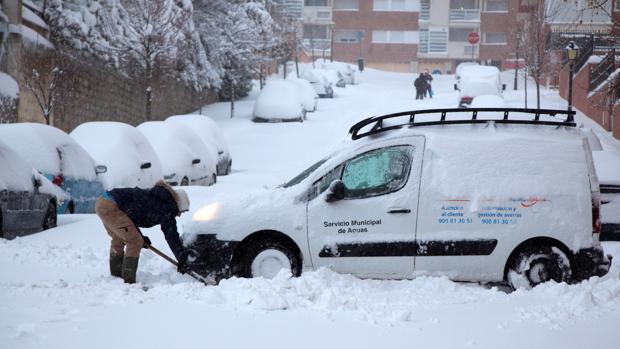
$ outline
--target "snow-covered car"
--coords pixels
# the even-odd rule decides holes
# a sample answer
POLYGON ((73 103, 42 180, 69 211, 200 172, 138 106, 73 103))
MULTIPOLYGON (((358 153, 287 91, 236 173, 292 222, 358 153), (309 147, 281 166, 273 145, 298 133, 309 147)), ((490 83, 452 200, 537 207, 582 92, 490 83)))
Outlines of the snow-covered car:
POLYGON ((601 240, 609 240, 620 241, 620 154, 616 152, 608 150, 599 150, 597 151, 592 151, 595 166, 600 186, 601 200, 601 221, 602 227, 601 240))
POLYGON ((150 188, 157 181, 163 178, 161 162, 146 137, 133 126, 118 122, 86 122, 77 127, 69 134, 95 159, 96 165, 107 167, 107 172, 100 174, 105 188, 109 190, 114 188, 131 187, 150 188))
POLYGON ((187 114, 168 117, 165 121, 174 122, 181 122, 190 127, 198 134, 208 148, 216 150, 218 161, 216 166, 217 168, 217 176, 230 174, 232 166, 232 159, 228 145, 219 127, 215 121, 206 115, 194 114, 187 114))
MULTIPOLYGON (((194 270, 217 279, 235 275, 245 277, 273 277, 283 269, 295 274, 323 267, 365 278, 410 278, 417 274, 444 275, 454 280, 482 282, 505 282, 514 287, 532 287, 549 280, 572 282, 608 272, 611 262, 599 243, 599 188, 589 147, 573 122, 550 117, 540 110, 515 117, 504 115, 521 109, 507 109, 492 120, 476 119, 474 110, 448 109, 443 116, 435 110, 405 112, 362 120, 350 129, 352 140, 314 164, 280 187, 238 197, 219 198, 200 206, 184 226, 183 242, 197 255, 191 266, 194 270), (462 118, 465 111, 470 113, 468 119, 462 118)), ((567 112, 555 111, 557 116, 567 112)))
POLYGON ((140 124, 136 127, 149 141, 161 161, 164 181, 173 186, 179 185, 183 186, 192 185, 210 185, 215 184, 217 179, 216 170, 217 159, 192 128, 180 123, 160 121, 151 121, 140 124))
POLYGON ((356 71, 351 64, 343 62, 330 62, 326 60, 320 59, 322 60, 317 60, 317 64, 323 69, 330 70, 334 70, 338 72, 344 83, 352 85, 356 83, 355 76, 356 71))
POLYGON ((347 86, 344 79, 341 74, 334 70, 324 69, 320 69, 316 68, 318 69, 313 69, 313 73, 321 75, 324 77, 334 86, 343 88, 347 86))
POLYGON ((296 86, 291 82, 283 80, 272 80, 266 84, 260 93, 254 105, 253 118, 253 122, 295 122, 293 121, 303 122, 306 112, 296 86))
POLYGON ((56 226, 58 201, 56 197, 40 189, 45 185, 45 189, 53 191, 55 186, 33 169, 31 165, 6 145, 0 141, 0 189, 0 238, 9 239, 45 230, 56 226))
POLYGON ((480 64, 476 62, 463 62, 459 64, 458 64, 455 71, 455 78, 457 81, 457 85, 460 78, 460 76, 462 71, 465 67, 474 66, 479 66, 480 64))
POLYGON ((311 84, 306 80, 298 78, 292 77, 285 80, 294 84, 297 88, 300 95, 301 101, 304 108, 307 112, 312 112, 316 111, 317 106, 318 102, 318 96, 315 91, 311 84))
POLYGON ((334 95, 333 92, 332 84, 321 74, 314 72, 314 70, 306 70, 301 73, 300 78, 309 81, 317 94, 320 98, 333 98, 334 95))
POLYGON ((493 95, 502 97, 502 92, 507 87, 501 82, 499 69, 493 66, 467 66, 461 69, 459 83, 455 87, 459 92, 458 103, 459 107, 464 107, 470 104, 475 97, 485 95, 493 95))
POLYGON ((492 95, 481 95, 473 98, 470 107, 473 108, 507 108, 508 106, 506 102, 502 96, 492 95))
POLYGON ((61 130, 51 126, 35 123, 0 124, 0 139, 15 151, 54 184, 69 194, 70 200, 58 204, 58 213, 94 213, 95 201, 104 189, 99 175, 107 171, 106 166, 96 166, 92 157, 71 137, 61 130))

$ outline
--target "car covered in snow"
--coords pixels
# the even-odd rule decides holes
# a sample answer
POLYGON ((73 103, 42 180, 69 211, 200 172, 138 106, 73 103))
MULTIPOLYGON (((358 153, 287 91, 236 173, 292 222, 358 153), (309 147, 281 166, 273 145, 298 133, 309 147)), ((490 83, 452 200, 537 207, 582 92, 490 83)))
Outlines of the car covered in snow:
POLYGON ((270 80, 261 91, 255 103, 253 113, 253 122, 302 122, 305 118, 306 112, 301 97, 298 92, 297 87, 291 82, 283 80, 270 80))
POLYGON ((599 186, 588 144, 571 119, 565 111, 507 109, 481 117, 474 108, 412 111, 364 119, 350 129, 352 139, 281 186, 238 197, 226 196, 206 201, 193 212, 192 219, 184 225, 183 241, 196 255, 190 267, 199 272, 219 279, 233 275, 245 277, 273 277, 283 269, 295 274, 324 267, 365 278, 410 278, 416 275, 443 275, 457 281, 505 282, 514 288, 535 286, 549 280, 572 282, 607 273, 612 262, 600 246, 600 201, 599 186))
POLYGON ((356 69, 351 64, 343 62, 331 62, 326 60, 317 60, 317 65, 326 70, 333 70, 337 72, 341 78, 344 83, 352 85, 356 83, 355 77, 356 69))
POLYGON ((35 123, 0 124, 0 139, 15 151, 48 179, 67 193, 70 199, 58 204, 58 213, 94 213, 95 201, 104 189, 99 175, 107 171, 106 166, 96 166, 92 157, 69 135, 57 128, 47 125, 35 123))
POLYGON ((313 70, 306 70, 301 73, 300 78, 309 81, 317 94, 320 98, 334 98, 334 93, 332 85, 323 75, 318 73, 313 70))
POLYGON ((209 149, 214 149, 217 153, 218 162, 217 163, 217 176, 230 174, 232 166, 232 157, 227 142, 224 138, 223 134, 216 122, 206 115, 194 114, 187 114, 185 115, 170 116, 165 120, 169 122, 180 122, 192 128, 209 149))
POLYGON ((620 153, 609 150, 600 150, 596 151, 592 151, 595 167, 600 185, 601 199, 601 221, 602 227, 601 240, 609 240, 620 241, 620 153))
POLYGON ((56 226, 58 201, 55 190, 60 191, 59 197, 63 198, 67 195, 52 184, 43 176, 33 169, 31 165, 5 144, 0 141, 0 189, 0 238, 9 239, 45 230, 56 226))
POLYGON ((90 122, 84 123, 75 128, 70 134, 95 160, 97 165, 106 167, 107 171, 100 175, 105 188, 109 190, 114 188, 131 187, 149 188, 159 180, 163 178, 161 162, 146 137, 133 126, 119 122, 90 122))
POLYGON ((466 67, 473 66, 480 66, 480 64, 476 62, 463 62, 459 64, 458 64, 455 71, 455 77, 457 81, 457 84, 460 79, 461 74, 462 70, 466 67))
POLYGON ((311 84, 306 80, 298 78, 292 77, 285 80, 292 83, 297 87, 301 100, 302 104, 304 108, 307 112, 312 112, 316 111, 317 106, 318 102, 318 96, 311 84))
POLYGON ((461 69, 458 84, 455 84, 455 89, 459 91, 458 103, 459 107, 464 107, 471 104, 475 97, 485 95, 492 95, 502 97, 502 91, 506 90, 506 85, 501 83, 500 74, 499 69, 493 66, 480 66, 470 65, 461 69))
POLYGON ((342 88, 346 87, 346 84, 344 79, 342 75, 336 71, 334 70, 326 69, 322 69, 316 68, 318 69, 313 69, 313 73, 321 75, 325 78, 334 86, 342 88))
POLYGON ((473 108, 507 108, 508 106, 506 102, 502 96, 492 95, 481 95, 473 98, 470 107, 473 108))
POLYGON ((173 186, 202 185, 211 185, 216 183, 217 179, 216 169, 217 159, 217 154, 213 154, 191 127, 175 122, 151 121, 140 124, 136 127, 149 141, 161 161, 164 181, 173 186))

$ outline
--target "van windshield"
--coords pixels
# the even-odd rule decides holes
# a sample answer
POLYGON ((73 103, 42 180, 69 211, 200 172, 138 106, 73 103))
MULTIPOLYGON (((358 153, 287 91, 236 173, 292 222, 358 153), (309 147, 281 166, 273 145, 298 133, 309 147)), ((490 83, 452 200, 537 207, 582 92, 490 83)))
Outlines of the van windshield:
POLYGON ((295 177, 281 186, 285 188, 291 187, 297 184, 298 184, 306 178, 313 172, 327 161, 330 157, 328 157, 319 161, 308 168, 295 177))

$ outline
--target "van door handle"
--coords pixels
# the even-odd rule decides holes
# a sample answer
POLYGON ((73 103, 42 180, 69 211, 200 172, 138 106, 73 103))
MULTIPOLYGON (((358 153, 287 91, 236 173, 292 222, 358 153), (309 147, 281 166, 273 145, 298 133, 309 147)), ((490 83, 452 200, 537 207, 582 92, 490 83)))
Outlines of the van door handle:
POLYGON ((411 210, 409 209, 394 209, 387 212, 390 214, 404 214, 411 213, 411 210))

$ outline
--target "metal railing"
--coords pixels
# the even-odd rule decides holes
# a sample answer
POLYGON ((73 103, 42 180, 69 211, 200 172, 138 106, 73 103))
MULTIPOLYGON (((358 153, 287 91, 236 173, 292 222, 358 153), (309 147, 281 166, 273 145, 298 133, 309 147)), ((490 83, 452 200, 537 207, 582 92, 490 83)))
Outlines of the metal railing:
POLYGON ((450 9, 449 14, 449 21, 480 21, 480 9, 450 9))
POLYGON ((598 87, 602 83, 608 79, 615 69, 615 63, 616 59, 615 54, 615 50, 611 50, 600 63, 593 68, 590 73, 589 91, 592 91, 598 87))

